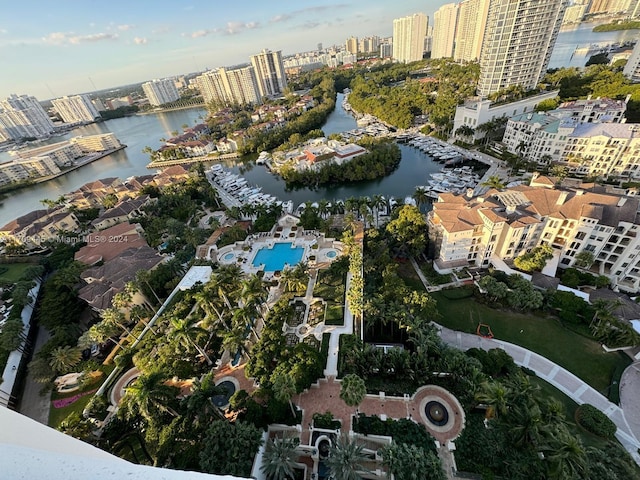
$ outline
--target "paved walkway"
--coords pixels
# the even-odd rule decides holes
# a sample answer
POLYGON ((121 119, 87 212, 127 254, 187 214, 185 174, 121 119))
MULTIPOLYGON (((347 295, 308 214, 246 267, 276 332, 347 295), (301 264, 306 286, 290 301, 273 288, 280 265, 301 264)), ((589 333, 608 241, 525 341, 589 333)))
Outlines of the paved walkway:
MULTIPOLYGON (((43 384, 36 382, 32 377, 31 373, 27 372, 24 389, 20 401, 19 412, 24 415, 45 425, 48 425, 50 407, 51 389, 41 394, 44 387, 43 384)), ((37 353, 50 337, 49 332, 40 325, 34 347, 34 356, 37 353)))
MULTIPOLYGON (((344 311, 344 326, 331 327, 331 334, 329 342, 328 358, 324 372, 324 377, 337 377, 338 373, 338 362, 339 340, 340 335, 346 334, 348 335, 353 334, 353 314, 349 307, 349 302, 345 302, 344 311)), ((345 286, 345 292, 348 292, 350 287, 352 276, 351 272, 348 271, 345 286)))
MULTIPOLYGON (((526 367, 533 371, 541 378, 557 388, 579 404, 589 403, 605 413, 617 426, 616 437, 639 465, 640 455, 637 450, 640 446, 640 413, 636 402, 640 393, 640 371, 630 367, 624 372, 628 379, 622 383, 634 384, 634 389, 629 388, 625 396, 625 401, 621 401, 622 408, 612 403, 603 395, 567 370, 544 357, 520 346, 496 339, 487 339, 474 334, 470 334, 452 330, 438 325, 442 340, 447 344, 466 351, 471 348, 480 348, 484 350, 499 348, 507 352, 514 360, 516 364, 526 367)), ((428 285, 424 276, 415 262, 411 262, 426 289, 428 285)))
MULTIPOLYGON (((544 357, 522 347, 504 341, 493 339, 488 339, 472 334, 463 333, 438 326, 441 330, 441 337, 444 342, 459 349, 465 350, 476 347, 485 350, 500 348, 512 356, 516 364, 531 369, 541 378, 560 390, 579 404, 589 403, 605 413, 618 427, 616 435, 620 442, 634 457, 635 461, 640 461, 640 457, 637 451, 640 445, 636 434, 640 431, 632 428, 622 408, 612 403, 603 395, 570 372, 544 357)), ((637 402, 633 403, 633 411, 637 411, 637 402)))

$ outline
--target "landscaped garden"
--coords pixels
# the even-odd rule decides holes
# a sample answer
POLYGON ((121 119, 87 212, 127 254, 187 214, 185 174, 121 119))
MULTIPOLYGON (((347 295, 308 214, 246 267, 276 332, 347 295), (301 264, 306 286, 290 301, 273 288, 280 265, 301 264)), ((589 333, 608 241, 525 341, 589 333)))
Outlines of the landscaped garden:
POLYGON ((612 376, 615 370, 630 363, 627 356, 616 353, 606 353, 598 343, 564 327, 557 318, 545 315, 536 315, 529 313, 520 313, 505 309, 496 309, 475 300, 468 288, 435 292, 431 295, 437 302, 437 307, 441 317, 439 323, 449 328, 475 334, 479 323, 489 325, 496 339, 504 340, 524 347, 542 355, 570 371, 598 390, 605 393, 612 381, 612 376), (460 298, 465 291, 469 293, 465 298, 460 298))
POLYGON ((344 256, 334 262, 326 269, 319 270, 313 294, 314 296, 323 298, 326 303, 325 325, 342 325, 344 317, 345 287, 346 276, 349 266, 348 257, 344 256))
POLYGON ((4 263, 0 265, 0 282, 5 282, 9 284, 14 283, 21 280, 22 276, 26 269, 34 264, 22 263, 4 263))

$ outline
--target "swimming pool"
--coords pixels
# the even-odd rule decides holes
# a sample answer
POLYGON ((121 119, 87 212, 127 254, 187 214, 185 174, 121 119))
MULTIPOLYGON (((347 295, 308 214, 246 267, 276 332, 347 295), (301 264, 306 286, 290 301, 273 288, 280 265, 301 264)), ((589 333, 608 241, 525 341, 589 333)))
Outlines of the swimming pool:
POLYGON ((326 257, 329 258, 333 259, 334 258, 337 256, 337 252, 335 250, 331 250, 326 253, 326 257))
POLYGON ((261 265, 264 265, 264 270, 268 272, 280 271, 284 269, 285 264, 291 266, 295 266, 301 261, 304 251, 304 247, 298 247, 292 248, 292 243, 275 243, 273 248, 264 247, 259 249, 252 262, 253 266, 257 268, 261 265))
POLYGON ((228 261, 233 259, 235 256, 236 255, 232 252, 230 252, 225 255, 224 255, 223 259, 228 261))

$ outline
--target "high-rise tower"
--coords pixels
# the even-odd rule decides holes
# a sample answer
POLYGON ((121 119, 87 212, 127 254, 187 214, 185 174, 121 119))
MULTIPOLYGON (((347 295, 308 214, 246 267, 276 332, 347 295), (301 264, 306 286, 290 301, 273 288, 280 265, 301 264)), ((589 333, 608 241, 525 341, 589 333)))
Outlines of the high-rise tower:
POLYGON ((481 69, 477 92, 482 96, 487 96, 497 91, 513 85, 520 85, 525 89, 534 89, 546 71, 567 4, 567 0, 490 0, 486 26, 480 61, 481 69))
POLYGON ((425 40, 428 24, 428 17, 420 12, 403 18, 394 19, 393 24, 393 57, 395 61, 407 63, 420 60, 423 58, 425 40))
POLYGON ((454 3, 444 5, 437 10, 434 15, 433 42, 431 53, 431 58, 435 59, 440 58, 449 58, 453 57, 456 34, 456 29, 458 22, 458 18, 459 6, 454 3))
POLYGON ((272 52, 266 49, 259 54, 251 56, 250 60, 254 70, 261 96, 272 96, 282 94, 287 86, 287 82, 282 58, 281 51, 272 52))
POLYGON ((18 96, 14 94, 4 100, 0 100, 0 128, 1 136, 7 139, 18 140, 25 138, 40 138, 45 137, 54 131, 54 126, 46 112, 35 97, 26 95, 18 96))

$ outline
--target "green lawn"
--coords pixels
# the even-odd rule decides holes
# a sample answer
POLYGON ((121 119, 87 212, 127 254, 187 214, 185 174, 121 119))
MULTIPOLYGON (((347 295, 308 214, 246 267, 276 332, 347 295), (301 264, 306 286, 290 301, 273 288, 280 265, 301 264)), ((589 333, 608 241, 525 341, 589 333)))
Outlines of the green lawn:
POLYGON ((319 270, 318 277, 314 289, 313 295, 322 298, 327 303, 325 321, 326 325, 343 325, 344 317, 343 305, 344 303, 344 294, 345 278, 333 276, 326 270, 319 270))
POLYGON ((419 277, 412 265, 409 261, 404 262, 398 262, 398 275, 403 279, 405 283, 410 289, 421 292, 425 292, 425 288, 419 277))
POLYGON ((609 442, 588 432, 576 424, 574 419, 578 404, 562 392, 547 382, 537 377, 530 377, 531 383, 540 387, 540 392, 544 398, 553 397, 562 402, 565 408, 566 419, 569 430, 572 434, 579 436, 585 445, 599 448, 603 447, 609 442))
POLYGON ((473 298, 463 298, 452 300, 446 298, 442 292, 435 292, 431 295, 438 301, 438 309, 442 317, 440 323, 447 327, 469 333, 475 333, 479 322, 490 325, 495 338, 507 341, 522 346, 542 355, 567 369, 598 390, 606 394, 614 373, 619 367, 631 363, 626 356, 616 353, 605 353, 597 342, 590 340, 563 327, 557 319, 494 309, 476 302, 473 298))
POLYGON ((13 283, 19 281, 24 271, 29 267, 33 265, 28 263, 20 263, 6 264, 2 263, 4 264, 0 264, 0 280, 5 280, 13 283))
POLYGON ((52 402, 50 406, 49 426, 57 429, 60 424, 66 417, 72 413, 77 412, 81 414, 91 398, 93 394, 89 394, 82 397, 73 403, 63 408, 55 408, 52 402))

